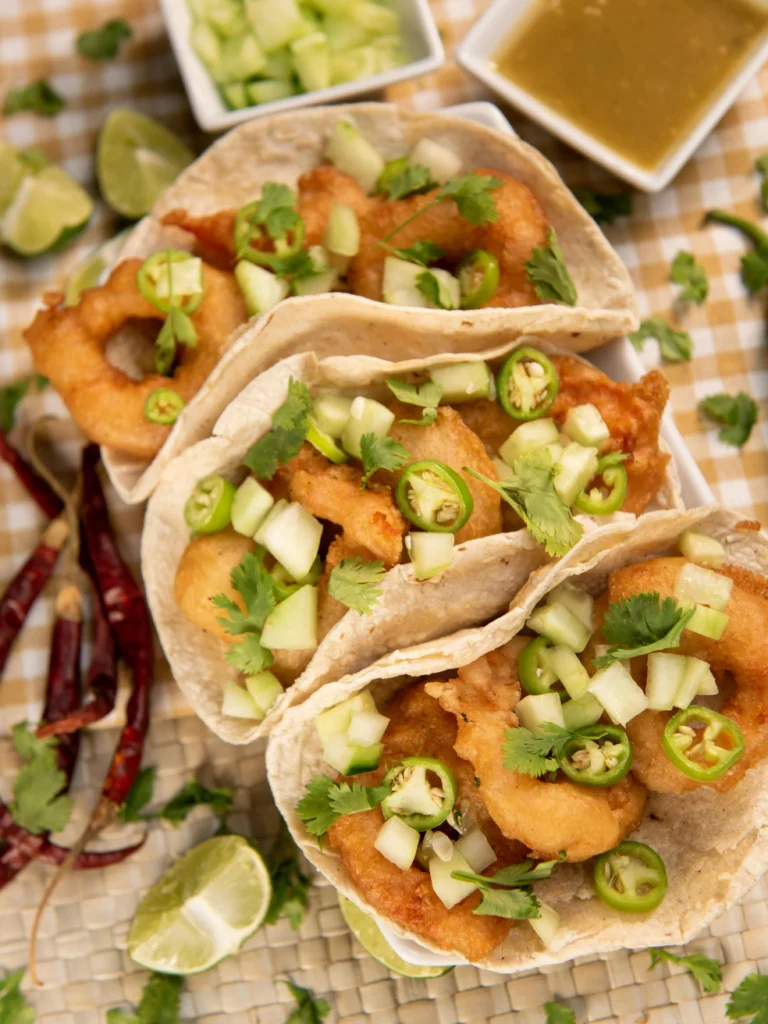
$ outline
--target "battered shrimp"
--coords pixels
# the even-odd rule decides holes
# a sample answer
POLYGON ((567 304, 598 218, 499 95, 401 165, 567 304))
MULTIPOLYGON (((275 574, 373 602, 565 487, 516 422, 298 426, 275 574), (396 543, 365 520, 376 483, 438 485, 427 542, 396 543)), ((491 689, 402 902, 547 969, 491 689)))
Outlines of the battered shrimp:
MULTIPOLYGON (((446 909, 433 890, 428 872, 415 865, 403 872, 373 848, 376 836, 383 823, 382 811, 377 809, 341 817, 329 830, 329 841, 339 854, 357 889, 376 910, 443 949, 455 952, 470 960, 477 960, 489 954, 508 934, 511 922, 497 917, 474 915, 481 896, 476 892, 450 910, 446 909)), ((413 684, 398 693, 383 711, 391 720, 383 738, 384 749, 379 770, 355 777, 353 781, 368 785, 378 784, 389 766, 406 756, 426 756, 438 758, 452 769, 457 781, 457 807, 461 810, 464 823, 480 827, 499 858, 488 870, 492 871, 523 859, 525 852, 522 846, 505 838, 489 817, 475 783, 472 766, 458 757, 453 748, 456 738, 456 722, 425 691, 424 684, 413 684)))
POLYGON ((136 283, 136 274, 143 261, 130 259, 119 264, 104 285, 85 291, 78 305, 64 308, 55 303, 39 311, 25 334, 36 370, 49 378, 84 434, 92 441, 115 448, 145 460, 152 459, 166 439, 172 427, 151 422, 143 412, 148 395, 160 388, 170 388, 189 403, 231 344, 233 331, 248 319, 242 294, 233 276, 204 264, 204 296, 197 310, 190 315, 199 337, 196 347, 179 346, 178 364, 171 378, 151 373, 136 382, 109 362, 106 355, 107 342, 130 320, 156 321, 159 328, 166 316, 141 296, 136 283))
POLYGON ((384 489, 368 488, 361 491, 362 471, 350 465, 333 465, 308 444, 304 444, 296 457, 278 470, 277 479, 287 486, 290 499, 298 502, 309 512, 321 519, 326 519, 341 526, 348 543, 367 548, 375 559, 381 559, 388 568, 399 563, 402 551, 402 538, 408 528, 394 501, 391 491, 384 489))
POLYGON ((520 685, 517 673, 517 657, 529 638, 517 637, 504 647, 458 670, 458 678, 442 683, 426 683, 427 692, 438 699, 442 707, 456 715, 458 734, 454 749, 459 756, 471 763, 480 782, 479 792, 489 812, 506 837, 523 842, 537 859, 557 859, 565 850, 565 859, 572 862, 585 860, 614 847, 639 825, 646 800, 645 788, 629 776, 615 785, 596 790, 581 786, 566 779, 550 782, 530 777, 505 768, 502 761, 505 730, 514 728, 519 724, 513 710, 520 698, 520 685))
MULTIPOLYGON (((524 265, 535 246, 547 247, 548 222, 537 199, 524 183, 501 171, 483 169, 473 172, 481 176, 494 176, 502 180, 502 185, 492 193, 498 213, 497 220, 476 228, 461 217, 453 201, 438 203, 394 235, 390 243, 400 248, 410 247, 417 241, 427 239, 440 246, 448 263, 456 263, 474 249, 484 249, 496 257, 500 267, 499 285, 493 297, 484 305, 510 307, 539 304, 539 300, 526 274, 524 265)), ((425 207, 436 194, 434 190, 423 195, 379 203, 362 219, 360 248, 350 265, 348 279, 354 293, 381 301, 383 266, 387 251, 374 245, 413 213, 425 207)))
MULTIPOLYGON (((461 474, 468 486, 474 500, 474 509, 467 523, 454 535, 457 543, 499 533, 502 527, 500 495, 495 491, 463 470, 468 466, 493 479, 497 479, 495 467, 485 451, 482 442, 463 421, 459 412, 449 407, 440 407, 434 424, 424 427, 403 423, 403 419, 419 419, 420 409, 398 402, 392 402, 389 407, 397 416, 389 434, 409 452, 408 464, 423 460, 439 460, 461 474)), ((401 474, 380 472, 376 478, 394 487, 401 474)))

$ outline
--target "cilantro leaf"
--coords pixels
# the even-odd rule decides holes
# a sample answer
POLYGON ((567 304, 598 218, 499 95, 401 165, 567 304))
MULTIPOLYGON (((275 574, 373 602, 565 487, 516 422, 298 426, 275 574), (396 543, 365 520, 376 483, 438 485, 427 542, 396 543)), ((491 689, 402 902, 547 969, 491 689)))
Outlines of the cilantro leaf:
POLYGON ((760 191, 763 207, 768 212, 768 155, 762 155, 756 159, 755 163, 757 172, 763 176, 763 180, 760 185, 760 191))
POLYGON ((348 607, 362 614, 370 614, 382 595, 382 591, 379 585, 383 580, 385 575, 383 561, 363 562, 360 556, 344 559, 331 571, 328 582, 328 591, 329 595, 348 607))
POLYGON ((274 657, 270 650, 262 646, 259 632, 245 634, 243 639, 232 645, 225 655, 225 660, 239 671, 247 675, 254 675, 273 665, 274 657))
POLYGON ((34 1024, 36 1017, 34 1009, 26 1000, 20 990, 20 986, 25 972, 21 970, 7 975, 0 979, 0 1024, 34 1024))
POLYGON ((13 382, 0 389, 0 429, 7 434, 11 431, 15 423, 15 416, 18 405, 29 392, 31 385, 38 391, 47 386, 49 382, 47 378, 38 374, 36 374, 13 382))
POLYGON ((696 260, 693 254, 682 249, 675 255, 670 268, 670 281, 683 287, 679 297, 684 300, 700 304, 707 298, 709 286, 706 271, 696 260))
POLYGON ((118 55, 121 45, 132 37, 132 31, 125 19, 110 19, 101 28, 83 32, 77 37, 76 44, 77 53, 86 58, 97 61, 113 59, 118 55))
POLYGON ((232 571, 230 577, 233 588, 241 595, 245 608, 245 614, 236 603, 221 593, 211 598, 213 604, 229 613, 229 619, 222 618, 218 620, 228 633, 235 635, 260 631, 266 618, 275 608, 277 601, 274 579, 264 566, 262 558, 257 553, 247 552, 232 571))
POLYGON ((40 740, 28 729, 26 721, 12 726, 13 741, 19 755, 27 762, 18 773, 13 786, 14 801, 10 808, 14 820, 23 828, 35 835, 60 831, 66 826, 74 805, 72 799, 63 794, 67 787, 67 779, 65 773, 58 765, 56 754, 58 742, 55 738, 40 740))
POLYGON ((509 887, 523 887, 534 881, 549 878, 558 861, 536 862, 525 860, 501 869, 492 876, 460 871, 453 872, 453 876, 463 880, 475 882, 479 887, 487 887, 491 885, 501 885, 509 887))
POLYGON ((319 775, 313 777, 305 788, 305 794, 297 804, 297 813, 305 823, 308 834, 321 838, 341 815, 370 810, 377 805, 390 793, 390 786, 364 787, 359 783, 354 783, 351 787, 347 782, 335 783, 327 776, 319 775))
POLYGON ((10 88, 5 95, 2 111, 4 116, 11 116, 20 112, 30 111, 45 117, 53 117, 66 107, 66 102, 53 88, 46 80, 40 79, 26 86, 10 88))
POLYGON ((482 899, 474 914, 498 916, 509 919, 527 919, 540 917, 540 905, 530 888, 530 882, 550 876, 557 862, 551 861, 535 865, 530 859, 497 871, 493 876, 486 876, 470 872, 456 871, 452 873, 452 878, 473 883, 482 891, 482 899), (506 891, 491 886, 506 886, 506 891))
POLYGON ((269 265, 278 276, 293 281, 300 280, 319 275, 328 268, 316 260, 308 250, 303 249, 292 253, 271 257, 269 265))
POLYGON ((433 242, 428 240, 418 240, 410 248, 391 249, 400 258, 407 261, 414 262, 426 267, 433 263, 437 262, 444 254, 444 250, 433 242))
POLYGON ((280 831, 271 848, 266 861, 272 884, 272 894, 264 923, 273 925, 282 915, 288 919, 292 929, 296 930, 305 916, 311 879, 302 872, 299 857, 299 851, 284 821, 281 819, 280 831))
POLYGON ((178 1024, 180 1017, 180 996, 183 980, 182 976, 153 973, 144 988, 141 1000, 135 1015, 116 1009, 108 1010, 106 1019, 108 1024, 178 1024))
POLYGON ((562 1004, 550 1001, 544 1004, 544 1008, 546 1015, 545 1024, 575 1024, 575 1014, 572 1009, 562 1004))
POLYGON ((768 252, 758 250, 745 254, 741 259, 741 277, 750 295, 757 294, 768 282, 768 252))
POLYGON ((495 199, 490 193, 502 185, 502 180, 494 176, 471 173, 454 177, 444 184, 436 195, 435 200, 451 199, 455 203, 462 218, 475 226, 481 226, 497 220, 498 216, 495 199))
POLYGON ((124 824, 147 819, 141 812, 151 802, 153 794, 155 774, 155 766, 146 766, 139 771, 124 802, 121 806, 119 814, 120 820, 124 824))
POLYGON ((372 475, 378 470, 396 471, 402 467, 410 456, 403 445, 388 436, 381 438, 377 437, 375 433, 371 432, 362 435, 360 445, 364 473, 361 484, 361 490, 366 487, 372 475))
POLYGON ((512 476, 502 481, 495 481, 480 474, 468 467, 464 467, 465 471, 495 489, 523 520, 535 539, 544 545, 548 554, 560 556, 570 550, 583 534, 583 528, 573 517, 570 510, 554 491, 554 468, 550 454, 543 449, 517 459, 512 466, 512 476))
POLYGON ((744 978, 738 987, 732 994, 730 999, 726 1006, 726 1014, 729 1019, 736 1019, 752 1015, 750 1024, 768 1024, 768 975, 752 974, 744 978))
MULTIPOLYGON (((263 186, 259 200, 248 205, 242 212, 248 215, 241 234, 238 226, 236 241, 238 245, 237 257, 242 258, 247 255, 253 240, 262 236, 261 227, 265 228, 269 236, 274 240, 284 239, 288 232, 296 229, 302 221, 296 209, 297 197, 291 188, 278 182, 268 181, 263 186)), ((275 269, 270 253, 270 265, 275 269)))
POLYGON ((717 960, 705 956, 701 954, 677 955, 663 948, 649 948, 649 952, 651 959, 649 970, 653 970, 659 963, 665 961, 679 964, 686 966, 699 984, 703 993, 708 994, 719 992, 722 981, 722 973, 721 966, 717 960))
POLYGON ((575 306, 578 298, 576 287, 565 262, 554 228, 550 228, 548 234, 548 248, 533 247, 530 259, 525 262, 526 275, 534 287, 536 294, 543 300, 575 306))
POLYGON ((386 176, 381 185, 381 191, 387 194, 387 198, 391 200, 403 199, 408 196, 424 192, 435 186, 430 171, 422 165, 407 163, 402 169, 386 176))
POLYGON ((538 778, 549 772, 557 770, 567 743, 579 734, 552 723, 544 723, 541 728, 547 731, 541 735, 536 734, 521 726, 505 730, 503 748, 503 767, 534 778, 538 778))
POLYGON ((251 446, 244 457, 244 464, 262 479, 271 480, 280 464, 285 464, 297 454, 306 436, 308 428, 308 417, 311 406, 308 387, 304 382, 290 378, 288 388, 288 396, 272 416, 272 427, 270 431, 251 446))
POLYGON ((633 345, 638 351, 642 351, 644 343, 649 337, 658 340, 661 356, 671 362, 690 361, 693 349, 693 341, 687 332, 677 331, 670 327, 662 316, 655 316, 643 321, 637 331, 629 333, 629 338, 633 345))
POLYGON ((424 295, 433 307, 441 309, 449 309, 453 308, 443 302, 440 291, 440 284, 436 276, 430 270, 425 270, 415 278, 416 287, 421 294, 424 295))
POLYGON ((335 791, 329 795, 330 803, 337 816, 369 810, 377 806, 391 791, 390 787, 385 785, 368 787, 364 787, 359 783, 353 783, 351 787, 347 782, 338 783, 335 791))
POLYGON ((540 917, 540 902, 533 893, 524 889, 511 889, 507 890, 491 889, 484 889, 482 893, 482 900, 472 913, 479 915, 487 915, 516 920, 536 918, 540 917))
POLYGON ((718 433, 719 440, 738 447, 743 446, 749 438, 753 427, 758 417, 758 406, 754 399, 743 391, 736 396, 721 393, 708 396, 700 400, 699 407, 704 413, 726 425, 718 433))
POLYGON ((696 608, 685 609, 679 606, 673 597, 667 597, 662 601, 658 592, 649 592, 633 595, 621 601, 610 604, 606 612, 603 627, 603 636, 607 643, 612 645, 605 654, 594 660, 598 669, 608 666, 615 660, 623 660, 679 646, 681 634, 696 608))
POLYGON ((410 404, 425 408, 421 420, 407 419, 401 419, 400 422, 423 426, 431 425, 437 419, 437 410, 442 394, 442 387, 429 379, 419 386, 405 381, 399 378, 387 378, 386 383, 397 399, 406 404, 410 404))
POLYGON ((184 822, 192 809, 201 805, 206 805, 210 807, 214 814, 223 819, 227 816, 231 808, 234 796, 233 791, 230 787, 223 787, 216 789, 207 789, 196 779, 190 779, 158 813, 158 817, 170 822, 176 826, 184 822))
POLYGON ((755 246, 755 250, 742 257, 741 266, 742 279, 750 294, 754 294, 762 288, 768 281, 768 234, 759 226, 743 218, 722 210, 710 210, 706 215, 706 220, 731 226, 745 235, 755 246))
POLYGON ((631 215, 633 211, 633 196, 629 193, 606 193, 585 187, 573 189, 574 195, 584 208, 593 218, 598 223, 613 224, 616 218, 631 215))
POLYGON ((326 1000, 313 998, 309 990, 296 985, 289 981, 284 981, 296 1001, 297 1005, 286 1020, 285 1024, 322 1024, 323 1019, 330 1013, 330 1005, 326 1000))

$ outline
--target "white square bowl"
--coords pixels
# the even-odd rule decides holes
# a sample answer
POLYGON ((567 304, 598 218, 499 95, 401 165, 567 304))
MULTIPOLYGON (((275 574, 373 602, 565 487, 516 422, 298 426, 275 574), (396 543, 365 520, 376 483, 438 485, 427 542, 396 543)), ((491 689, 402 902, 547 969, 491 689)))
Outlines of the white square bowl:
POLYGON ((354 99, 407 79, 427 74, 441 67, 445 58, 443 46, 427 0, 387 0, 387 5, 400 15, 404 44, 411 57, 409 62, 397 68, 358 80, 264 104, 251 106, 238 110, 229 110, 222 99, 213 80, 193 49, 189 40, 192 17, 186 0, 161 0, 163 16, 172 47, 195 119, 202 129, 209 132, 221 132, 247 120, 302 107, 354 99))
MULTIPOLYGON (((732 104, 750 79, 768 59, 768 36, 757 46, 752 54, 714 97, 692 129, 658 166, 651 170, 639 166, 604 144, 528 92, 499 73, 493 66, 493 58, 499 47, 510 35, 537 0, 496 0, 466 36, 457 52, 457 60, 464 69, 525 114, 576 149, 643 191, 654 192, 661 190, 670 182, 732 104)), ((762 6, 768 5, 768 0, 756 0, 762 6)))

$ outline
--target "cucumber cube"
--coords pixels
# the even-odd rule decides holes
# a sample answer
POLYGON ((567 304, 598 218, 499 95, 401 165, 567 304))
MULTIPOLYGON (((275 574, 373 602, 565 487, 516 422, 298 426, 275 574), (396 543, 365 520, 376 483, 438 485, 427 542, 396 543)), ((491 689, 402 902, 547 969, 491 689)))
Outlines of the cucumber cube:
POLYGON ((698 604, 695 608, 693 616, 688 620, 685 629, 715 641, 720 639, 729 621, 729 616, 724 612, 698 604))
POLYGON ((455 539, 453 534, 422 532, 412 532, 406 536, 405 543, 412 562, 417 580, 427 580, 445 571, 451 566, 455 539))
POLYGON ((259 721, 264 718, 264 714, 253 699, 249 692, 237 683, 233 681, 225 684, 223 690, 221 710, 222 715, 230 717, 259 721))
POLYGON ((363 137, 355 125, 348 121, 340 120, 335 124, 326 147, 326 156, 331 163, 343 172, 352 176, 368 194, 372 192, 384 167, 384 160, 374 147, 363 137))
POLYGON ((266 531, 269 526, 288 506, 288 501, 285 499, 279 499, 272 507, 259 527, 254 535, 254 539, 258 545, 264 546, 264 539, 266 531))
POLYGON ((483 833, 476 828, 459 838, 455 845, 455 850, 466 859, 471 871, 475 873, 481 873, 497 859, 495 851, 483 833))
POLYGON ((541 941, 545 948, 549 949, 552 945, 555 936, 560 926, 560 916, 551 906, 539 901, 539 918, 529 918, 528 922, 541 941))
POLYGON ((324 294, 332 291, 338 283, 338 272, 334 269, 328 269, 317 274, 304 278, 297 279, 293 283, 293 291, 296 296, 303 296, 319 294, 324 294))
POLYGON ((328 764, 344 776, 350 776, 374 770, 378 767, 383 749, 383 744, 377 743, 363 747, 352 744, 346 735, 341 733, 334 733, 328 739, 324 747, 324 756, 328 764))
POLYGON ((236 110, 246 108, 249 104, 249 99, 245 85, 240 82, 227 84, 222 87, 222 91, 225 101, 230 109, 236 110))
POLYGON ((426 167, 434 181, 441 185, 460 173, 462 166, 461 158, 448 148, 426 137, 422 137, 417 143, 410 156, 409 163, 426 167))
POLYGON ((243 259, 237 263, 235 269, 235 276, 244 298, 249 315, 254 316, 265 312, 290 295, 290 287, 284 279, 278 278, 273 272, 243 259))
POLYGON ((317 648, 317 608, 318 602, 317 587, 306 585, 301 587, 278 605, 265 620, 261 637, 262 645, 271 650, 309 650, 317 648))
POLYGON ((246 88, 249 99, 251 103, 259 105, 278 101, 294 95, 295 90, 291 80, 271 79, 257 82, 247 83, 246 88))
POLYGON ((374 842, 375 849, 391 862, 403 871, 407 871, 413 864, 421 837, 420 833, 406 824, 399 817, 393 817, 385 821, 374 842))
POLYGON ((564 722, 561 703, 559 695, 555 693, 527 695, 515 706, 515 713, 521 726, 538 735, 544 735, 547 731, 541 728, 545 723, 549 723, 564 727, 564 722))
POLYGON ((331 84, 329 54, 326 37, 322 32, 315 32, 292 42, 290 47, 294 63, 295 70, 303 89, 309 92, 326 88, 331 84))
POLYGON ((575 616, 569 609, 558 602, 537 607, 527 621, 527 626, 536 632, 547 637, 556 645, 562 645, 569 648, 576 653, 581 653, 588 643, 591 633, 580 619, 575 616))
POLYGON ((366 747, 379 742, 387 729, 390 720, 376 711, 366 710, 357 712, 352 717, 347 732, 347 737, 350 743, 356 746, 366 747))
POLYGON ((561 603, 581 621, 590 632, 594 632, 593 613, 594 600, 591 595, 568 581, 564 581, 552 590, 547 596, 546 604, 561 603))
POLYGON ((296 0, 280 0, 279 4, 271 0, 246 0, 246 15, 264 51, 270 53, 283 47, 305 34, 305 23, 296 0))
POLYGON ((337 203, 332 207, 323 235, 323 244, 330 252, 349 257, 355 256, 359 252, 360 240, 360 229, 356 214, 353 208, 347 204, 337 203))
POLYGON ((399 33, 400 27, 399 15, 394 11, 378 3, 369 2, 369 0, 358 0, 349 7, 348 15, 353 21, 367 31, 378 35, 393 34, 399 33))
POLYGON ((625 667, 617 661, 606 668, 598 671, 592 678, 589 691, 597 698, 613 723, 622 726, 649 708, 649 701, 644 691, 639 687, 625 667))
POLYGON ((477 889, 474 883, 459 880, 452 878, 453 872, 471 872, 471 868, 463 855, 454 848, 453 855, 449 861, 445 862, 438 856, 434 856, 429 862, 429 869, 432 886, 435 893, 447 909, 451 909, 477 889))
POLYGON ((570 408, 563 425, 563 432, 573 441, 585 447, 594 447, 599 450, 605 441, 610 438, 610 432, 601 414, 595 405, 588 403, 570 408))
POLYGON ((733 586, 733 580, 711 570, 688 562, 681 569, 677 577, 673 593, 674 597, 682 604, 700 604, 707 605, 719 611, 724 611, 730 599, 733 586))
POLYGON ((675 705, 675 699, 682 685, 686 670, 686 664, 688 659, 684 656, 663 652, 655 652, 648 655, 646 693, 650 710, 671 710, 675 705))
POLYGON ((253 537, 274 504, 274 497, 253 477, 248 477, 240 486, 236 492, 231 511, 231 523, 234 530, 245 536, 253 537))
POLYGON ((565 727, 573 731, 577 731, 587 726, 595 724, 600 720, 603 714, 603 707, 594 695, 587 693, 581 697, 566 701, 561 706, 565 727))
POLYGON ((488 364, 482 361, 472 361, 435 367, 430 370, 430 378, 442 388, 441 403, 454 404, 481 399, 493 399, 495 391, 495 381, 488 364))
POLYGON ((315 727, 322 744, 325 746, 330 736, 335 733, 346 733, 354 716, 359 713, 366 712, 376 712, 376 704, 368 691, 364 691, 320 713, 315 720, 315 727))
POLYGON ((550 444, 558 442, 559 433, 554 420, 547 418, 541 418, 532 421, 521 423, 499 449, 499 455, 511 467, 517 459, 523 456, 550 444))
POLYGON ((722 544, 713 537, 694 531, 686 530, 681 536, 679 543, 681 553, 690 561, 699 565, 714 569, 722 567, 725 556, 725 550, 722 544))
POLYGON ((343 51, 333 50, 330 55, 330 68, 332 85, 355 81, 368 77, 377 73, 378 69, 377 52, 373 46, 361 46, 354 49, 343 51))
POLYGON ((674 706, 680 709, 687 708, 699 693, 701 687, 705 690, 711 689, 714 682, 714 677, 708 663, 694 657, 686 657, 685 662, 685 669, 682 680, 675 697, 674 706))
POLYGON ((337 16, 332 14, 325 17, 323 21, 323 30, 328 41, 329 49, 332 53, 345 53, 370 43, 371 35, 360 25, 348 17, 341 15, 337 16))
POLYGON ((263 544, 273 556, 291 575, 297 581, 302 579, 310 570, 318 554, 323 528, 321 523, 298 502, 292 502, 266 527, 263 544))
POLYGON ((352 404, 352 399, 343 396, 331 394, 320 394, 314 402, 312 413, 319 428, 334 439, 340 438, 350 417, 350 411, 352 404))
POLYGON ((569 696, 573 699, 577 699, 585 694, 589 688, 590 680, 588 672, 575 653, 568 647, 561 645, 556 645, 543 651, 541 657, 547 667, 551 668, 557 678, 562 684, 569 696))
POLYGON ((384 405, 372 399, 359 396, 353 400, 350 409, 350 417, 342 433, 341 440, 344 447, 349 453, 357 458, 361 458, 361 451, 360 444, 362 436, 367 433, 374 433, 378 439, 386 436, 395 420, 395 415, 384 405))
POLYGON ((255 675, 246 677, 245 683, 248 692, 264 716, 268 713, 277 698, 285 692, 282 685, 274 674, 269 671, 263 671, 255 675))
POLYGON ((574 442, 566 447, 555 466, 553 483, 555 491, 562 501, 570 507, 597 472, 598 457, 597 449, 593 447, 585 447, 578 443, 574 442))
POLYGON ((200 60, 211 73, 216 81, 219 81, 219 68, 221 61, 221 41, 211 27, 204 22, 195 22, 190 32, 190 44, 200 60))

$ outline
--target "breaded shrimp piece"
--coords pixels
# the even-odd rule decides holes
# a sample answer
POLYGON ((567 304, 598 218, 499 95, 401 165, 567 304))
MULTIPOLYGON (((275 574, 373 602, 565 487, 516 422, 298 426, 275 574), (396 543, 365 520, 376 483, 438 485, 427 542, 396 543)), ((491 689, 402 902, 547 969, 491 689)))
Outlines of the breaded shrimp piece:
POLYGON ((359 468, 349 465, 333 465, 306 442, 297 455, 289 463, 278 470, 277 477, 286 484, 292 501, 297 501, 308 511, 317 517, 341 525, 348 543, 368 549, 375 559, 383 560, 387 568, 399 563, 402 551, 402 539, 408 526, 399 511, 389 490, 370 488, 361 490, 362 474, 359 468))
POLYGON ((333 207, 338 204, 344 204, 352 207, 359 220, 382 205, 382 198, 367 196, 355 179, 331 166, 321 165, 306 172, 299 178, 298 189, 298 210, 305 223, 307 245, 321 244, 324 230, 333 207))
POLYGON ((194 236, 196 250, 202 258, 216 266, 230 270, 235 262, 234 227, 237 211, 233 209, 219 211, 209 215, 195 216, 182 208, 174 208, 163 216, 161 220, 162 225, 178 227, 194 236))
POLYGON ((238 638, 226 632, 218 619, 227 615, 213 605, 211 598, 218 594, 223 594, 245 611, 242 599, 231 583, 230 574, 245 554, 256 549, 255 542, 229 528, 215 534, 202 534, 190 540, 179 561, 174 581, 174 598, 182 613, 188 621, 228 643, 234 643, 238 638))
MULTIPOLYGON (((405 447, 409 454, 407 465, 421 460, 436 460, 448 465, 463 477, 473 497, 474 508, 469 520, 455 535, 456 544, 501 532, 501 499, 496 491, 464 471, 465 465, 493 479, 497 479, 496 471, 480 440, 466 425, 457 411, 449 407, 439 407, 436 421, 430 426, 422 427, 402 422, 403 419, 419 419, 420 409, 395 401, 388 406, 396 418, 389 435, 405 447)), ((394 488, 401 474, 380 472, 375 479, 389 484, 394 488)))
POLYGON ((505 731, 519 725, 514 710, 520 696, 520 686, 517 674, 517 656, 529 639, 518 636, 504 647, 459 670, 457 678, 444 683, 426 683, 427 691, 456 716, 458 727, 455 749, 459 756, 471 762, 480 781, 479 791, 488 810, 506 837, 522 842, 536 859, 557 859, 565 850, 565 859, 572 862, 585 860, 614 847, 639 825, 645 804, 646 791, 635 779, 627 778, 613 786, 593 791, 563 778, 553 782, 533 778, 505 768, 502 763, 505 731))

